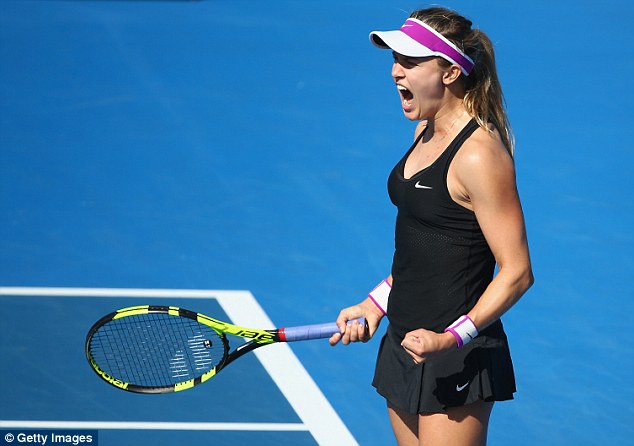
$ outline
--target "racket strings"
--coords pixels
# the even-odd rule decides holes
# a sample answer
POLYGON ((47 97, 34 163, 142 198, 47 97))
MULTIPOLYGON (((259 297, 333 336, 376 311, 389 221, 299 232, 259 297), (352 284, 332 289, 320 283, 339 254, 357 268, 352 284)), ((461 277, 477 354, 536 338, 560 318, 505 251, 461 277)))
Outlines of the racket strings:
POLYGON ((216 331, 189 318, 177 317, 162 313, 150 313, 112 320, 98 329, 93 335, 90 345, 92 357, 102 370, 111 376, 126 382, 145 387, 158 387, 169 386, 198 377, 218 365, 226 355, 225 340, 216 331))

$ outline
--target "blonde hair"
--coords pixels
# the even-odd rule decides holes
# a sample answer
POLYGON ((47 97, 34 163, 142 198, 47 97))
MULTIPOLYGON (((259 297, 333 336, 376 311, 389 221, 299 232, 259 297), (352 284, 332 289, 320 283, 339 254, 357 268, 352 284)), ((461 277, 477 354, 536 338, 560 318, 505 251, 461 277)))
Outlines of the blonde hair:
MULTIPOLYGON (((471 58, 475 63, 474 68, 468 76, 460 76, 464 79, 465 87, 464 103, 468 112, 482 128, 489 132, 488 122, 492 123, 499 131, 504 144, 511 155, 514 151, 514 139, 512 129, 506 111, 504 98, 497 73, 493 44, 486 34, 478 29, 472 29, 472 22, 468 19, 455 12, 444 8, 434 7, 419 10, 412 13, 410 17, 420 20, 433 28, 453 43, 471 58)), ((450 63, 439 58, 440 63, 450 63)))

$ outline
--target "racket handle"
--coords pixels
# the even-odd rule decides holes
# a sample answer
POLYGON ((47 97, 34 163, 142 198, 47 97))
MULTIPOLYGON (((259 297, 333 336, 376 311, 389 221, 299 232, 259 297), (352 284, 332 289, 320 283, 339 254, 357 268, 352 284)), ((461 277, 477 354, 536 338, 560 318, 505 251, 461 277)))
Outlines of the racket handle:
MULTIPOLYGON (((330 323, 318 324, 283 328, 279 330, 280 339, 285 342, 289 342, 328 338, 334 334, 340 332, 340 330, 336 323, 330 323)), ((364 318, 359 318, 359 319, 348 321, 348 325, 352 325, 355 321, 362 325, 366 323, 364 318)))

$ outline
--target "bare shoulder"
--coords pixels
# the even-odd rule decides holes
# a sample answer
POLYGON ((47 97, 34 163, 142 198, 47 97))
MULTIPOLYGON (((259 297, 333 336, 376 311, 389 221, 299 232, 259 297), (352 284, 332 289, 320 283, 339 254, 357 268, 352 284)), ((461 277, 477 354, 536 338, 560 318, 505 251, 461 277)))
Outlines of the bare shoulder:
POLYGON ((455 201, 469 209, 475 210, 479 206, 482 210, 482 205, 487 203, 498 206, 500 200, 516 200, 517 190, 514 164, 513 159, 504 145, 499 134, 494 128, 490 132, 479 127, 465 142, 450 165, 447 183, 450 194, 455 201))
POLYGON ((457 153, 454 161, 456 174, 462 180, 474 179, 479 177, 478 172, 485 174, 510 175, 514 176, 515 172, 513 159, 507 149, 504 145, 498 131, 494 128, 491 128, 487 131, 479 127, 465 142, 461 150, 457 153))

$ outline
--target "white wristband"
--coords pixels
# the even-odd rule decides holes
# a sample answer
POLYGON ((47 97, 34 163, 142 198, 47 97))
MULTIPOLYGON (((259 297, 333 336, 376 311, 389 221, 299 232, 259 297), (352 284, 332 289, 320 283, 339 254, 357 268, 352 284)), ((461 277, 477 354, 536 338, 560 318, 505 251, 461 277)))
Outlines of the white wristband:
POLYGON ((368 296, 381 311, 385 314, 387 313, 387 308, 389 296, 391 289, 391 285, 385 279, 370 292, 368 296))
POLYGON ((452 324, 443 331, 447 332, 451 332, 455 337, 459 348, 465 345, 475 338, 478 334, 478 330, 474 323, 468 315, 463 315, 452 324))

